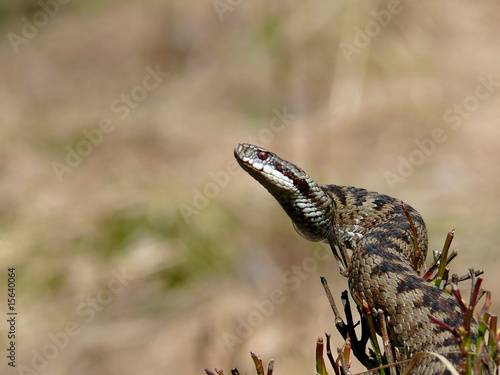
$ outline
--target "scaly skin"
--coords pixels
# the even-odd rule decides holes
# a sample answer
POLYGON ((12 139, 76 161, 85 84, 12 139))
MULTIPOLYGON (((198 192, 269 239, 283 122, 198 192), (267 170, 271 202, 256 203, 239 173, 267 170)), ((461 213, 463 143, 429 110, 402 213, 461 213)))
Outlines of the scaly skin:
MULTIPOLYGON (((452 327, 458 327, 462 319, 462 313, 455 298, 422 279, 414 267, 415 249, 412 229, 403 209, 401 200, 382 194, 353 187, 332 185, 318 185, 302 170, 293 164, 262 148, 247 144, 237 144, 234 153, 239 165, 267 189, 280 204, 291 219, 297 231, 308 240, 329 242, 341 268, 347 276, 351 293, 357 292, 373 308, 382 309, 387 317, 388 332, 392 345, 411 355, 423 351, 441 352, 458 369, 462 363, 462 356, 456 353, 459 349, 457 341, 451 333, 429 320, 428 313, 452 327)), ((419 268, 424 263, 427 252, 427 231, 423 220, 418 212, 411 207, 407 206, 417 233, 418 244, 417 263, 419 268)), ((434 357, 422 357, 411 370, 411 374, 438 374, 449 373, 444 364, 434 357)))

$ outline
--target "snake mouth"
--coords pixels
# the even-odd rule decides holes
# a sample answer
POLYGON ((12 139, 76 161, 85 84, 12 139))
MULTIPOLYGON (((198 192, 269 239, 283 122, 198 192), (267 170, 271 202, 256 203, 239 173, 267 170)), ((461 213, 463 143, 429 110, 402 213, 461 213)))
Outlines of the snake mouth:
POLYGON ((236 145, 234 151, 234 155, 238 162, 243 166, 245 165, 259 171, 263 170, 265 163, 269 158, 270 152, 260 147, 245 143, 241 143, 236 145))
POLYGON ((235 146, 234 154, 241 167, 269 190, 284 190, 288 192, 293 192, 308 196, 311 190, 312 179, 304 171, 293 164, 281 158, 275 154, 261 147, 245 143, 241 143, 235 146))
POLYGON ((240 143, 235 146, 234 152, 234 156, 241 167, 246 171, 250 173, 255 169, 252 156, 254 146, 248 144, 240 143))
POLYGON ((295 189, 300 177, 288 167, 289 162, 279 158, 277 155, 261 147, 245 143, 241 143, 235 146, 234 153, 235 157, 242 168, 258 181, 263 184, 269 189, 295 189))

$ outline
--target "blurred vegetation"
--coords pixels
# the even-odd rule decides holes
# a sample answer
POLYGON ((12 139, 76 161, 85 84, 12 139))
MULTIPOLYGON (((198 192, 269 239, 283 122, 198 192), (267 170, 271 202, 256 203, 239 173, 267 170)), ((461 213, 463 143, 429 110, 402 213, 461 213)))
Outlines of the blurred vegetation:
POLYGON ((118 373, 203 373, 203 368, 246 366, 250 349, 277 361, 281 373, 313 371, 315 341, 333 323, 318 278, 324 274, 343 291, 345 284, 332 259, 317 261, 317 269, 302 274, 296 290, 286 279, 313 256, 316 247, 297 236, 287 218, 264 190, 243 173, 229 175, 234 144, 251 139, 297 163, 322 183, 354 185, 399 196, 421 212, 429 227, 431 248, 441 248, 443 234, 454 228, 461 255, 457 268, 485 268, 484 286, 492 292, 492 312, 498 311, 495 245, 498 239, 498 187, 500 183, 498 108, 499 96, 496 90, 454 130, 443 119, 444 112, 474 93, 480 76, 498 80, 498 7, 497 3, 401 2, 402 10, 348 62, 340 44, 353 43, 357 32, 374 19, 371 11, 387 9, 389 2, 242 2, 219 16, 213 1, 96 1, 63 3, 36 34, 14 48, 9 33, 23 37, 24 18, 32 22, 45 2, 5 0, 0 6, 1 52, 0 207, 2 264, 15 266, 19 273, 20 329, 27 333, 19 343, 19 363, 30 366, 34 349, 41 351, 50 341, 47 334, 63 331, 67 322, 75 321, 82 330, 42 371, 49 374, 118 373), (383 174, 397 171, 401 156, 406 158, 437 126, 445 129, 447 139, 392 191, 383 174), (85 131, 95 130, 106 117, 116 126, 59 180, 52 163, 67 163, 68 147, 75 150, 86 140, 85 131), (115 273, 124 270, 134 278, 88 323, 77 308, 107 288, 115 273), (258 312, 257 303, 269 299, 272 290, 282 290, 285 300, 231 348, 224 340, 258 312), (123 119, 115 109, 142 86, 149 69, 169 73, 143 100, 133 102, 123 119), (278 131, 266 133, 277 110, 296 116, 278 131), (196 208, 195 195, 215 184, 219 187, 201 208, 196 208), (185 221, 180 205, 192 206, 195 213, 185 221), (216 182, 213 174, 228 172, 228 183, 216 182))

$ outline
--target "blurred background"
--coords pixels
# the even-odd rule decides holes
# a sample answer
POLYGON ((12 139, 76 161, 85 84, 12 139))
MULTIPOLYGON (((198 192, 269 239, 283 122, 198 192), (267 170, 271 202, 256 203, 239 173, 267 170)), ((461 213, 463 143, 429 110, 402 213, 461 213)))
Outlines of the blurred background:
MULTIPOLYGON (((12 369, 2 360, 2 373, 26 373, 61 374, 203 374, 206 367, 254 372, 249 352, 260 354, 265 362, 276 359, 275 374, 314 372, 315 340, 325 332, 334 334, 334 347, 342 344, 318 276, 326 276, 335 297, 348 287, 325 245, 309 243, 296 234, 286 215, 267 192, 237 167, 233 157, 234 144, 245 141, 264 146, 305 169, 317 182, 362 187, 399 197, 420 211, 428 226, 431 249, 441 249, 448 231, 456 229, 452 248, 460 250, 451 270, 463 275, 471 267, 486 270, 484 286, 493 292, 492 313, 500 312, 499 266, 500 108, 500 7, 497 2, 335 1, 132 1, 4 0, 0 6, 1 54, 0 245, 2 311, 6 311, 6 267, 17 269, 17 369, 12 369)), ((6 333, 0 339, 7 346, 6 333)))

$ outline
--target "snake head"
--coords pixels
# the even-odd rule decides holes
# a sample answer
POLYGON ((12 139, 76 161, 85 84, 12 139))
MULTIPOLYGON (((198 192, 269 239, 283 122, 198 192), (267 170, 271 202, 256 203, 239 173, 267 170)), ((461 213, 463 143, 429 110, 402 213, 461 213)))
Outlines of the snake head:
POLYGON ((263 148, 245 143, 241 143, 235 146, 234 155, 241 167, 269 191, 283 208, 291 219, 297 232, 305 238, 312 241, 324 241, 332 226, 331 220, 333 203, 330 198, 307 173, 292 163, 263 148))
POLYGON ((293 164, 281 158, 275 154, 261 147, 245 143, 241 143, 235 146, 234 153, 235 157, 242 168, 260 183, 278 200, 282 195, 286 195, 292 193, 307 195, 310 193, 311 182, 315 183, 305 172, 293 164), (276 194, 281 194, 277 198, 276 194))

